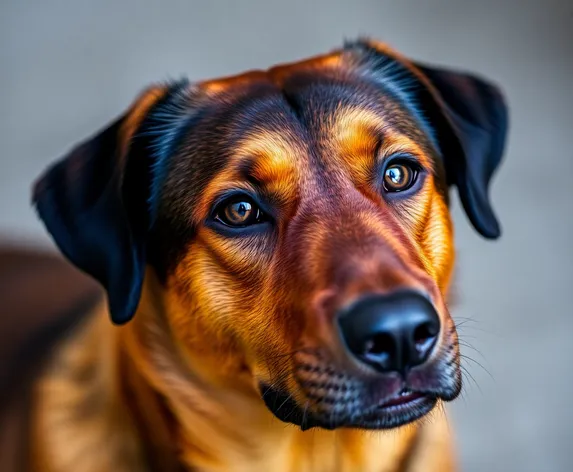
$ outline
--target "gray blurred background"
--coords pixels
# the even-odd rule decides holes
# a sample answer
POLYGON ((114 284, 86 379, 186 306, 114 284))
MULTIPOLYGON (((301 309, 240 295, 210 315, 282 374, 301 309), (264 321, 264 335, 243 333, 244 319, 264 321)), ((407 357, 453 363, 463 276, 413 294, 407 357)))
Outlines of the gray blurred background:
POLYGON ((479 351, 462 347, 468 372, 464 396, 450 407, 452 427, 456 430, 463 471, 573 472, 573 311, 570 306, 573 290, 573 1, 462 1, 418 0, 275 1, 107 0, 94 1, 1 0, 0 11, 0 236, 50 248, 51 243, 29 205, 30 184, 47 164, 120 113, 147 83, 185 74, 192 79, 203 79, 302 58, 338 47, 345 38, 368 35, 388 42, 409 57, 475 71, 501 84, 511 108, 511 130, 505 163, 493 183, 493 200, 503 226, 503 239, 488 243, 473 232, 455 200, 453 208, 459 253, 456 291, 459 302, 453 316, 462 322, 461 339, 479 351))

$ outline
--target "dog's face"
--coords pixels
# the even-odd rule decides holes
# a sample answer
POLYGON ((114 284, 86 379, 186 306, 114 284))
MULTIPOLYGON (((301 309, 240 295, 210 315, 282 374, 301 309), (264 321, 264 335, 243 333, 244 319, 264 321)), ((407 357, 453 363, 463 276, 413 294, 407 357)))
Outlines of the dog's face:
POLYGON ((360 42, 326 56, 265 71, 191 85, 186 82, 150 88, 121 119, 52 168, 35 189, 39 212, 62 250, 75 264, 95 277, 107 288, 112 318, 118 323, 127 321, 137 308, 145 266, 152 266, 164 288, 167 318, 177 342, 212 378, 252 385, 273 413, 281 419, 301 426, 387 428, 413 421, 430 411, 439 399, 455 399, 461 387, 456 329, 444 302, 455 257, 448 206, 448 186, 455 184, 473 224, 486 237, 497 237, 498 228, 487 198, 487 184, 501 156, 507 118, 503 102, 495 87, 468 75, 418 66, 373 43, 360 42))

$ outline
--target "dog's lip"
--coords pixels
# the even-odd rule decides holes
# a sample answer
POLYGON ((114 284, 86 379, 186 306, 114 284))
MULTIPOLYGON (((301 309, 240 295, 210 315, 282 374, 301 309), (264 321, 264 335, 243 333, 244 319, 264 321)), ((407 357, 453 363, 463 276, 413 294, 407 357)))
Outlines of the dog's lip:
POLYGON ((396 408, 405 407, 409 407, 427 398, 427 395, 419 392, 415 392, 407 390, 402 390, 401 392, 380 404, 376 409, 384 409, 391 410, 396 408))

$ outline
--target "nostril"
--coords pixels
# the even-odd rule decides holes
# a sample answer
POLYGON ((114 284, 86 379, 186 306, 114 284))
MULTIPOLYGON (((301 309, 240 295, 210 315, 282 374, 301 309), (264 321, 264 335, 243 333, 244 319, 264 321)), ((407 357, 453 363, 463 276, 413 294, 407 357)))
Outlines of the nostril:
POLYGON ((365 342, 364 347, 363 355, 368 356, 372 356, 379 357, 379 356, 391 353, 395 348, 394 344, 394 340, 392 336, 388 334, 384 333, 380 333, 375 335, 369 339, 365 342))
POLYGON ((435 323, 427 322, 420 325, 415 329, 413 334, 415 346, 417 350, 422 351, 428 348, 430 344, 434 341, 438 333, 438 328, 435 323))

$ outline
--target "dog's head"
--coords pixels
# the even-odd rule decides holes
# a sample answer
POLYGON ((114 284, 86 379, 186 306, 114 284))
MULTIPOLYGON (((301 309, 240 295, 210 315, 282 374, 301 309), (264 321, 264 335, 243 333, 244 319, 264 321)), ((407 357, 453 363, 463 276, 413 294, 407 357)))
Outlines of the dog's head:
POLYGON ((44 174, 35 187, 34 198, 40 215, 62 252, 77 266, 97 279, 106 288, 112 321, 125 324, 137 310, 147 266, 161 282, 169 326, 190 359, 200 359, 212 374, 249 382, 277 417, 301 426, 387 428, 406 423, 429 413, 439 399, 452 400, 461 389, 457 334, 444 300, 452 270, 454 253, 448 203, 449 186, 456 186, 465 210, 475 228, 486 238, 496 238, 500 231, 488 198, 488 185, 502 155, 507 127, 507 109, 496 86, 468 74, 416 64, 377 43, 361 40, 325 56, 229 78, 193 84, 184 81, 151 87, 111 126, 78 147, 44 174))

